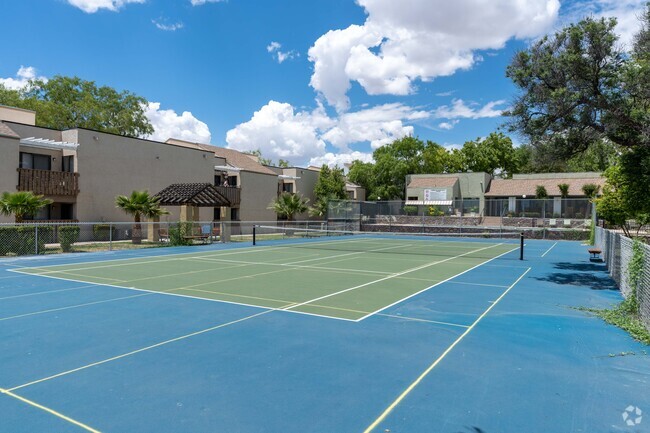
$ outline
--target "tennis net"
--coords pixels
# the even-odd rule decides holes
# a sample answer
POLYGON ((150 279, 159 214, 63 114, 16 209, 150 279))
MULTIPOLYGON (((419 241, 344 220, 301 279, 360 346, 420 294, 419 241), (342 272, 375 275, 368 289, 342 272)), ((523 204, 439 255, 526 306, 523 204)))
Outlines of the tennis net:
POLYGON ((261 246, 283 245, 288 247, 357 252, 366 252, 370 254, 404 254, 428 256, 442 256, 451 257, 460 256, 474 258, 491 258, 505 254, 506 258, 518 259, 523 256, 523 244, 520 233, 511 232, 503 233, 482 232, 478 233, 424 233, 373 232, 296 228, 258 225, 253 229, 253 244, 261 246))

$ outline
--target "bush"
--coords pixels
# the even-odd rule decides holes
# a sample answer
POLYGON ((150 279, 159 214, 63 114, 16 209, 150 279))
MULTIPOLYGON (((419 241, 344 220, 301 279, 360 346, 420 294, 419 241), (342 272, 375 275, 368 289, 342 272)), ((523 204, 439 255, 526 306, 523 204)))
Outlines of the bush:
POLYGON ((184 237, 192 234, 192 230, 193 224, 190 222, 183 222, 170 225, 169 230, 169 246, 187 246, 193 244, 192 240, 184 237))
POLYGON ((53 234, 53 227, 47 226, 38 226, 38 245, 36 245, 36 240, 37 232, 35 226, 21 225, 16 226, 0 227, 0 256, 11 255, 22 255, 43 254, 45 249, 45 243, 52 240, 53 234))
POLYGON ((95 241, 108 241, 112 239, 115 240, 115 233, 116 227, 108 224, 94 224, 93 227, 93 233, 95 241))
POLYGON ((537 185, 536 188, 536 196, 535 194, 536 199, 546 199, 548 196, 547 190, 546 190, 545 186, 541 185, 537 185))
POLYGON ((72 245, 78 241, 80 232, 80 226, 61 226, 58 230, 58 235, 61 248, 63 252, 68 252, 72 251, 72 245))
POLYGON ((416 215, 418 211, 418 210, 417 206, 409 205, 405 206, 404 206, 403 210, 406 216, 407 215, 416 215))
POLYGON ((428 213, 429 216, 444 216, 445 212, 441 210, 434 206, 429 206, 428 213))

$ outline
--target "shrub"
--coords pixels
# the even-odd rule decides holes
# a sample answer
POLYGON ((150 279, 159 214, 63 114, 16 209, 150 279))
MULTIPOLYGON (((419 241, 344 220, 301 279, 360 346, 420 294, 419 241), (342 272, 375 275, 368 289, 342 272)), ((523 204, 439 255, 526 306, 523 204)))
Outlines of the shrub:
POLYGON ((569 194, 569 185, 565 183, 563 183, 557 185, 560 192, 562 198, 567 198, 569 194))
POLYGON ((406 205, 408 206, 404 206, 403 210, 406 215, 416 215, 418 211, 418 210, 417 206, 411 205, 406 205))
POLYGON ((192 244, 192 239, 187 239, 185 236, 191 235, 193 226, 191 222, 181 222, 170 225, 169 230, 169 245, 174 246, 186 246, 192 244))
POLYGON ((441 210, 434 206, 429 206, 428 212, 429 216, 444 216, 444 211, 441 210))
POLYGON ((582 190, 585 195, 589 198, 593 198, 598 194, 600 190, 600 186, 595 184, 586 184, 582 186, 582 190))
POLYGON ((49 226, 38 227, 38 246, 36 242, 37 231, 35 226, 21 225, 16 226, 0 227, 0 256, 11 254, 16 255, 22 255, 43 254, 45 249, 45 243, 53 238, 53 228, 49 226))
POLYGON ((116 227, 108 224, 94 224, 93 227, 93 233, 95 241, 108 241, 115 238, 115 233, 116 227))
POLYGON ((68 252, 72 251, 72 245, 79 240, 80 228, 79 226, 61 226, 58 230, 58 235, 61 248, 63 252, 68 252))
POLYGON ((537 185, 536 188, 536 198, 539 199, 544 199, 548 197, 548 194, 546 189, 545 186, 541 185, 537 185))

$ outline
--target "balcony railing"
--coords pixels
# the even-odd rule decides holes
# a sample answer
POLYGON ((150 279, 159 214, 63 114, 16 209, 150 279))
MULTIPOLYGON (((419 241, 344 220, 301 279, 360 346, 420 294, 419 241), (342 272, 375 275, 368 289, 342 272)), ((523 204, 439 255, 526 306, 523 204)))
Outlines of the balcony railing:
POLYGON ((239 187, 221 186, 215 186, 217 190, 231 202, 231 205, 239 205, 241 201, 241 190, 239 187))
POLYGON ((43 195, 66 196, 76 196, 79 192, 79 186, 78 184, 79 174, 75 173, 45 170, 35 169, 18 168, 19 178, 17 189, 19 191, 31 191, 37 194, 43 195))

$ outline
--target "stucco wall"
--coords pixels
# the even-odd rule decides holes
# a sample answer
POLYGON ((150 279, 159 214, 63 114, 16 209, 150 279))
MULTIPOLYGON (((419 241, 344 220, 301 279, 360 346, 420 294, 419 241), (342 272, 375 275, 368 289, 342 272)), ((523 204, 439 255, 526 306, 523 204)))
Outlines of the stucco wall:
MULTIPOLYGON (((18 177, 17 168, 19 164, 19 140, 16 138, 0 137, 0 193, 5 192, 15 192, 18 181, 18 177)), ((0 222, 13 222, 13 217, 0 215, 0 222)))
MULTIPOLYGON (((81 221, 131 221, 131 217, 115 207, 115 196, 120 195, 128 195, 134 190, 146 190, 154 194, 173 183, 182 183, 197 182, 214 183, 214 153, 145 140, 141 140, 85 130, 77 130, 80 145, 77 152, 80 190, 77 201, 76 217, 81 221)), ((213 220, 213 208, 202 208, 200 212, 201 220, 213 220)), ((171 221, 178 220, 179 207, 167 207, 172 214, 161 219, 171 221)))
POLYGON ((240 221, 276 221, 277 215, 271 210, 267 209, 268 205, 277 197, 277 176, 245 171, 239 173, 241 184, 241 193, 240 216, 240 221))

